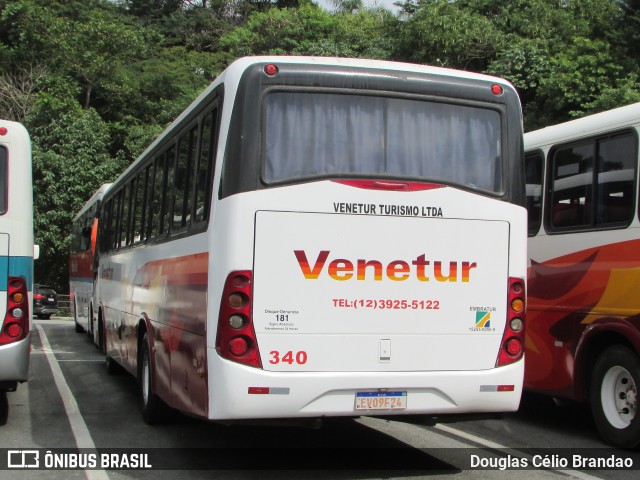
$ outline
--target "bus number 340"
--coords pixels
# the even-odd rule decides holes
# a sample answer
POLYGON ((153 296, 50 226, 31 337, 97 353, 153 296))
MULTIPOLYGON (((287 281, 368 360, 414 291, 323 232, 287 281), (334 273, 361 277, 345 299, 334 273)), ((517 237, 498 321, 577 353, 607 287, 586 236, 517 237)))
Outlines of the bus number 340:
POLYGON ((295 352, 289 351, 285 353, 278 351, 272 350, 274 351, 270 351, 271 358, 269 363, 275 365, 281 363, 286 363, 290 365, 294 364, 302 365, 306 364, 307 360, 307 351, 301 351, 295 352))

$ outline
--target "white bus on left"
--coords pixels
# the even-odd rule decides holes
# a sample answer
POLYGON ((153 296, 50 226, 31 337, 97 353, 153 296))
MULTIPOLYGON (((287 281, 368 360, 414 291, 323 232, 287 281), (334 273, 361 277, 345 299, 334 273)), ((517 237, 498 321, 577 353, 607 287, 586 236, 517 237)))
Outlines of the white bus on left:
POLYGON ((21 124, 0 119, 0 310, 3 314, 0 331, 0 392, 16 390, 17 384, 28 379, 32 309, 33 260, 34 256, 31 143, 27 131, 21 124))

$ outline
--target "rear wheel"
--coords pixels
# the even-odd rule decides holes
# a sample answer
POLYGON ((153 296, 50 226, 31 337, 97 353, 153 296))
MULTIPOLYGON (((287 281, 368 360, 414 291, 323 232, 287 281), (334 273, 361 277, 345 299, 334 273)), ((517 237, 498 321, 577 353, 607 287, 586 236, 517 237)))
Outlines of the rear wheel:
POLYGON ((609 347, 597 359, 592 375, 590 394, 593 418, 600 434, 607 443, 621 448, 634 448, 640 444, 640 416, 638 412, 638 388, 640 384, 640 360, 636 354, 628 348, 620 345, 609 347))
POLYGON ((83 327, 79 324, 78 320, 77 309, 77 303, 74 298, 74 303, 73 308, 74 314, 73 314, 75 326, 75 332, 80 333, 84 332, 84 331, 83 327))
POLYGON ((104 335, 104 331, 101 312, 99 309, 98 318, 97 328, 98 338, 98 342, 97 346, 100 352, 105 353, 104 335))
POLYGON ((89 311, 89 315, 87 321, 87 336, 93 341, 94 330, 93 326, 92 313, 92 309, 90 306, 89 311))
POLYGON ((138 370, 139 390, 142 407, 143 420, 148 424, 154 424, 163 423, 170 419, 171 409, 154 393, 152 388, 153 382, 153 374, 151 360, 149 339, 145 331, 143 338, 139 355, 138 370))

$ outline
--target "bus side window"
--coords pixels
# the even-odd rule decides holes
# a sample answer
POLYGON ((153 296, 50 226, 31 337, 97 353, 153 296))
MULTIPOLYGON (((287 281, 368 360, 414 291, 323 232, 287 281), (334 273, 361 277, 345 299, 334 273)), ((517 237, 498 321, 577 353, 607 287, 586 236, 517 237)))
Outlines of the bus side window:
POLYGON ((146 169, 141 171, 136 178, 135 182, 137 186, 135 196, 133 199, 133 211, 132 218, 133 216, 132 229, 132 244, 137 244, 144 240, 143 233, 144 209, 146 182, 146 169))
POLYGON ((8 190, 9 186, 8 185, 7 150, 5 146, 0 146, 0 215, 5 214, 7 210, 8 204, 7 206, 8 190))
POLYGON ((117 250, 119 245, 119 228, 121 213, 121 209, 122 189, 113 198, 111 214, 110 242, 110 249, 117 250))
POLYGON ((150 235, 150 222, 149 215, 153 192, 153 173, 154 167, 152 162, 144 171, 144 179, 145 188, 143 210, 141 224, 141 241, 146 242, 150 235))
POLYGON ((80 245, 78 251, 83 252, 89 250, 90 246, 91 234, 91 226, 82 226, 80 233, 80 245))
POLYGON ((166 158, 165 179, 163 193, 163 210, 161 224, 161 230, 160 235, 162 236, 168 232, 171 225, 170 221, 173 214, 173 205, 175 192, 174 188, 176 155, 176 147, 172 147, 167 151, 166 158))
POLYGON ((178 151, 177 166, 175 176, 175 194, 173 208, 172 227, 172 231, 178 231, 185 228, 190 221, 191 207, 191 185, 193 181, 193 161, 195 158, 194 149, 197 148, 197 141, 198 131, 196 126, 180 137, 178 151))
POLYGON ((206 115, 202 123, 202 128, 200 154, 196 174, 196 182, 195 223, 205 222, 208 218, 211 199, 210 188, 213 178, 214 163, 216 148, 216 128, 218 111, 216 107, 213 111, 206 115))
POLYGON ((163 230, 162 221, 162 206, 164 189, 165 161, 166 155, 163 154, 156 159, 155 168, 154 193, 153 197, 151 217, 152 221, 152 237, 156 238, 160 236, 163 230))
POLYGON ((121 213, 120 230, 120 241, 119 248, 124 248, 127 244, 127 240, 129 232, 130 216, 130 202, 131 198, 132 184, 130 183, 124 186, 124 193, 122 201, 121 213))
POLYGON ((559 147, 552 151, 553 176, 552 181, 550 224, 551 228, 568 229, 602 228, 608 226, 622 226, 629 223, 633 218, 637 149, 637 140, 634 134, 626 132, 593 139, 573 145, 559 147))
POLYGON ((596 218, 598 224, 628 223, 632 220, 634 211, 635 173, 636 157, 637 159, 636 136, 629 133, 600 140, 598 146, 598 166, 597 189, 598 197, 596 218))
POLYGON ((525 159, 527 206, 528 216, 528 229, 529 235, 535 235, 540 228, 542 216, 542 187, 544 156, 542 151, 526 152, 525 159))
POLYGON ((100 231, 102 232, 100 240, 100 252, 106 252, 111 250, 111 245, 110 241, 111 237, 111 228, 112 206, 114 202, 113 197, 103 204, 102 215, 100 221, 100 231))
POLYGON ((593 143, 572 146, 559 148, 552 152, 552 166, 551 227, 556 228, 585 227, 591 224, 590 213, 593 203, 592 197, 593 171, 593 165, 595 157, 595 148, 593 143))

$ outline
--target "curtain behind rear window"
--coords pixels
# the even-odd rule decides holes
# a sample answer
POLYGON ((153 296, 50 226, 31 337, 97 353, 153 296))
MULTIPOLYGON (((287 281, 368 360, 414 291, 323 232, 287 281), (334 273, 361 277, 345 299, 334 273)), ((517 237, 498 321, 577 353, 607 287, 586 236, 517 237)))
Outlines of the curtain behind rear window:
POLYGON ((500 114, 495 110, 462 105, 411 99, 328 93, 273 92, 267 96, 266 107, 264 178, 265 182, 280 182, 310 177, 354 174, 359 175, 405 177, 459 184, 492 192, 500 192, 502 188, 500 114))

